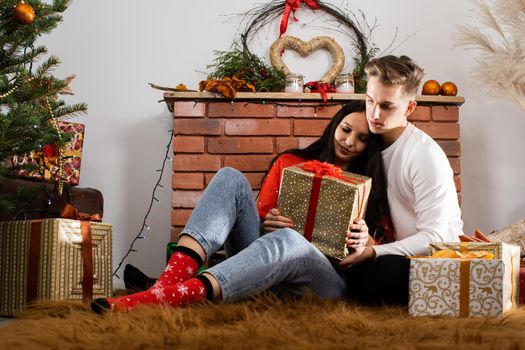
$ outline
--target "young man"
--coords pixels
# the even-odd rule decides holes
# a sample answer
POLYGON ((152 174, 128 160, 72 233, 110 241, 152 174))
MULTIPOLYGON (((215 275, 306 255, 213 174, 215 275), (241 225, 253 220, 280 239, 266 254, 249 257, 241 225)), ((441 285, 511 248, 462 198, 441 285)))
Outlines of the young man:
POLYGON ((408 295, 408 260, 405 256, 427 254, 429 243, 441 241, 458 241, 458 235, 462 234, 463 224, 451 167, 445 154, 438 144, 429 136, 407 121, 408 116, 416 109, 417 104, 415 98, 424 72, 408 56, 384 56, 370 61, 365 68, 367 78, 366 115, 371 132, 380 135, 383 143, 382 157, 387 181, 387 192, 393 226, 395 231, 395 242, 366 248, 347 257, 341 264, 346 265, 353 265, 368 261, 368 263, 349 274, 349 288, 357 282, 357 295, 376 292, 382 300, 385 288, 396 295, 394 301, 406 303, 408 295))

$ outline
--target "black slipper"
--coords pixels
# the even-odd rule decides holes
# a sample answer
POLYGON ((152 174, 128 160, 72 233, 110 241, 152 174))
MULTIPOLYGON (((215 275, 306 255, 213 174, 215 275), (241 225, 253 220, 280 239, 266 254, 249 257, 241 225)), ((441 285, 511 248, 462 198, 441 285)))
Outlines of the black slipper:
POLYGON ((99 298, 92 301, 91 306, 92 310, 98 314, 103 314, 111 309, 110 305, 107 300, 106 298, 99 298))
POLYGON ((124 281, 126 289, 137 291, 144 291, 148 289, 153 286, 156 281, 156 279, 149 277, 137 268, 132 265, 126 264, 124 271, 124 281))

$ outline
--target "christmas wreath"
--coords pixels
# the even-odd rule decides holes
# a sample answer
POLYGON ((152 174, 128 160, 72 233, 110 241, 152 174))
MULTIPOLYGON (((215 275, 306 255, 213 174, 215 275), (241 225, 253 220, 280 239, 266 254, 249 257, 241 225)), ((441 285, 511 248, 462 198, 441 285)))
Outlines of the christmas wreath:
MULTIPOLYGON (((243 21, 247 21, 244 32, 240 33, 240 39, 235 40, 233 45, 234 49, 230 51, 215 51, 216 57, 214 64, 207 67, 214 70, 209 76, 208 80, 222 80, 228 77, 235 77, 242 80, 251 85, 258 91, 282 91, 284 86, 284 73, 273 67, 265 64, 261 58, 251 52, 248 44, 252 37, 266 25, 282 16, 280 30, 281 35, 286 32, 288 21, 291 13, 295 17, 295 13, 302 4, 302 0, 280 0, 261 5, 243 14, 243 21)), ((355 91, 360 94, 366 90, 366 83, 364 67, 369 60, 379 51, 371 42, 361 27, 366 28, 350 10, 342 10, 331 4, 327 4, 320 0, 304 0, 305 4, 313 10, 323 12, 329 15, 337 30, 349 37, 356 52, 353 74, 355 83, 355 91)), ((201 82, 201 87, 205 87, 207 82, 201 82)), ((372 29, 368 26, 368 35, 372 29)))

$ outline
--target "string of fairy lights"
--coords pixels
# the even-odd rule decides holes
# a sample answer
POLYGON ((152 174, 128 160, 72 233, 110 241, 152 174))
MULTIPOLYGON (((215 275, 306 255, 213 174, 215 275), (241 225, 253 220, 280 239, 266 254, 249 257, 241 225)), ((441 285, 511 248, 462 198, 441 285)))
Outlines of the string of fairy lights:
POLYGON ((127 251, 119 263, 117 267, 113 273, 113 276, 120 278, 117 273, 122 266, 125 260, 131 253, 134 253, 138 251, 133 247, 138 240, 145 239, 145 233, 150 230, 150 226, 147 223, 148 218, 152 210, 154 203, 159 202, 159 200, 156 195, 157 190, 164 187, 161 183, 163 177, 167 162, 171 162, 172 158, 170 156, 170 147, 175 134, 174 128, 168 131, 170 134, 168 143, 166 144, 164 157, 161 168, 157 170, 158 174, 158 178, 153 189, 150 202, 147 210, 142 222, 141 228, 137 234, 131 242, 129 247, 127 251))

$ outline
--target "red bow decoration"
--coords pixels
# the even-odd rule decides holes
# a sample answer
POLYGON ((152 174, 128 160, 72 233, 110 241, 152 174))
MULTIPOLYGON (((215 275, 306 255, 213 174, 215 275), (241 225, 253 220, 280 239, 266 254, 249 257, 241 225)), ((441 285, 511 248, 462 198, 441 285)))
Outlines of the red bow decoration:
POLYGON ((309 82, 304 85, 305 87, 309 88, 312 93, 316 92, 320 93, 322 97, 325 104, 327 103, 327 99, 328 99, 327 93, 331 93, 335 92, 335 89, 333 85, 328 83, 320 82, 317 81, 313 82, 309 82))
POLYGON ((303 169, 321 176, 325 176, 327 175, 337 177, 341 172, 341 168, 332 164, 325 162, 321 162, 317 160, 314 160, 306 162, 302 165, 303 169))
MULTIPOLYGON (((285 8, 281 22, 280 29, 280 37, 286 32, 289 19, 290 11, 293 13, 293 18, 295 21, 299 21, 295 16, 295 12, 299 7, 302 1, 302 0, 286 0, 285 8)), ((314 9, 319 9, 318 3, 314 0, 304 0, 304 1, 310 8, 314 9)))

